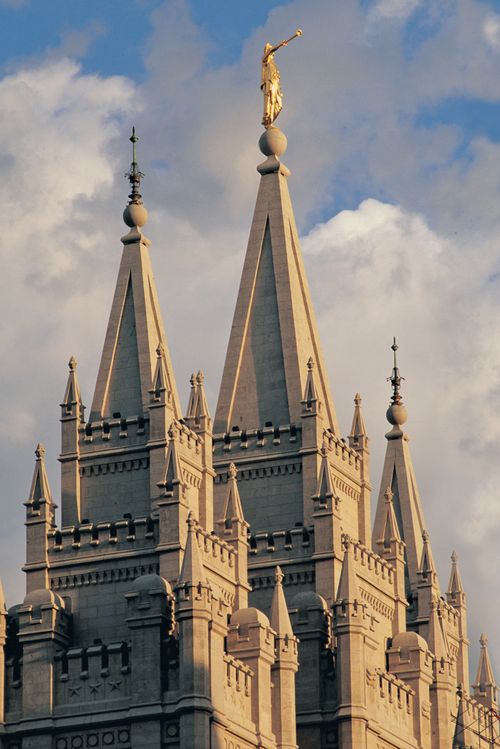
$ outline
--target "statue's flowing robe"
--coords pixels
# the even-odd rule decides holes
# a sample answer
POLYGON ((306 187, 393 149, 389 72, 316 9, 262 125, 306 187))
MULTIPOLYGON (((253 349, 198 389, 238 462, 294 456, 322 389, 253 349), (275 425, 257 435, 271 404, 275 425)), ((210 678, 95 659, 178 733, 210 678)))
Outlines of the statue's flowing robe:
POLYGON ((278 68, 274 62, 273 56, 269 56, 267 59, 263 58, 261 83, 261 89, 264 95, 264 105, 263 124, 268 127, 278 116, 282 108, 283 95, 280 84, 280 74, 278 68))

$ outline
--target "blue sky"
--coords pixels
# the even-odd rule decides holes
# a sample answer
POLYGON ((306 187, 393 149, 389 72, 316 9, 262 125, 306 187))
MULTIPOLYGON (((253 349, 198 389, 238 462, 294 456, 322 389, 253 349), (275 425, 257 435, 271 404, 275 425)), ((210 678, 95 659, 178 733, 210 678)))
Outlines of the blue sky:
POLYGON ((398 335, 412 453, 442 584, 446 586, 451 550, 458 550, 470 601, 472 640, 489 628, 491 649, 500 669, 500 643, 492 642, 499 616, 500 580, 488 571, 498 567, 500 396, 500 14, 498 3, 475 0, 298 0, 288 3, 161 0, 68 1, 0 0, 0 113, 2 117, 0 202, 9 221, 0 250, 3 270, 0 315, 10 323, 0 331, 2 373, 0 447, 4 525, 0 540, 0 570, 11 603, 22 597, 23 504, 31 478, 34 445, 45 442, 50 481, 58 493, 58 410, 70 355, 77 356, 85 403, 90 403, 119 258, 130 126, 137 125, 144 197, 150 213, 147 231, 181 397, 186 396, 190 373, 203 367, 212 409, 215 403, 258 179, 260 121, 259 60, 264 42, 280 40, 302 26, 305 35, 279 55, 286 104, 278 122, 290 140, 284 159, 292 172, 290 185, 338 412, 345 432, 350 426, 353 393, 361 391, 372 442, 372 480, 376 499, 383 455, 391 336, 398 335))

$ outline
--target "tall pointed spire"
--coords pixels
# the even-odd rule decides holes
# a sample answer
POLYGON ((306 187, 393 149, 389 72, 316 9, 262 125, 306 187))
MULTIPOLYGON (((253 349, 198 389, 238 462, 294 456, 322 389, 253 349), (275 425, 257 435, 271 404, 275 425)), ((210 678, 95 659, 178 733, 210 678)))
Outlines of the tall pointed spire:
POLYGON ((130 199, 122 217, 130 230, 122 239, 124 248, 98 375, 91 413, 91 421, 112 417, 141 416, 147 412, 153 379, 157 364, 156 350, 159 342, 163 348, 166 375, 164 385, 171 393, 171 417, 181 418, 181 411, 165 333, 159 307, 157 293, 148 251, 150 243, 142 232, 142 227, 147 223, 148 213, 143 204, 140 189, 142 174, 138 166, 136 150, 137 136, 134 129, 130 139, 133 145, 132 164, 126 175, 131 185, 130 199))
POLYGON ((435 563, 434 561, 430 544, 429 534, 425 529, 422 533, 423 548, 419 572, 423 581, 435 583, 437 584, 437 576, 435 563))
POLYGON ((406 421, 408 414, 401 395, 401 383, 404 379, 400 374, 396 354, 398 347, 395 338, 391 348, 393 352, 393 369, 389 379, 392 390, 391 401, 386 416, 393 428, 385 435, 388 441, 373 530, 373 539, 383 539, 386 519, 386 507, 385 494, 388 486, 392 489, 394 510, 401 538, 406 544, 407 575, 410 588, 415 590, 421 579, 420 574, 423 550, 423 535, 425 524, 422 506, 409 448, 407 435, 401 430, 406 421))
POLYGON ((214 431, 218 434, 229 432, 236 426, 244 430, 258 428, 267 422, 277 426, 300 422, 307 376, 304 364, 312 357, 315 363, 314 377, 315 389, 314 397, 321 401, 325 425, 339 436, 339 430, 331 396, 299 243, 287 182, 288 169, 279 161, 286 148, 286 136, 274 126, 263 133, 259 145, 267 159, 258 168, 261 179, 240 286, 215 417, 214 431))
POLYGON ((498 702, 498 691, 488 650, 488 637, 483 633, 480 638, 480 652, 477 672, 475 681, 473 685, 474 697, 485 706, 490 708, 498 702))

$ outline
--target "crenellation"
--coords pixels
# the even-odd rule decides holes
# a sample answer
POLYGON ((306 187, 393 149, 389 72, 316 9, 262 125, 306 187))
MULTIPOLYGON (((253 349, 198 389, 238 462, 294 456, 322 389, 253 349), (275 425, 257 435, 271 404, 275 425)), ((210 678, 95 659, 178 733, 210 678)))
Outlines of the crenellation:
POLYGON ((249 552, 254 558, 255 563, 259 562, 264 557, 272 555, 274 561, 268 563, 278 563, 278 560, 292 560, 300 558, 309 558, 314 551, 314 526, 305 527, 301 526, 286 530, 281 530, 269 532, 265 531, 254 534, 249 533, 249 552))
POLYGON ((122 550, 139 549, 153 549, 157 543, 158 535, 158 518, 148 517, 124 518, 115 522, 82 523, 78 526, 72 526, 60 529, 55 527, 48 532, 49 546, 48 551, 50 555, 57 554, 60 559, 75 558, 81 559, 86 556, 95 556, 97 547, 103 549, 103 553, 119 554, 122 550))

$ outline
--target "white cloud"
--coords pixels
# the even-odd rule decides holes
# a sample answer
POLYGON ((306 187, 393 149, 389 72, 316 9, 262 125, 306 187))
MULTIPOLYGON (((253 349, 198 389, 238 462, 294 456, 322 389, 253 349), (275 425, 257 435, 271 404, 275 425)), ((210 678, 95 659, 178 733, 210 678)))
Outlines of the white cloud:
POLYGON ((377 0, 370 10, 371 20, 378 20, 382 19, 386 20, 407 20, 418 7, 422 4, 422 0, 377 0))
POLYGON ((491 48, 496 51, 500 50, 500 16, 495 14, 491 14, 484 19, 483 28, 484 35, 491 48))

